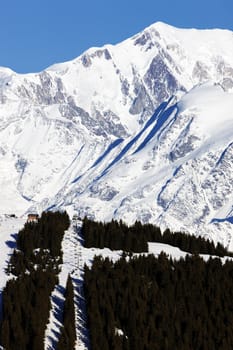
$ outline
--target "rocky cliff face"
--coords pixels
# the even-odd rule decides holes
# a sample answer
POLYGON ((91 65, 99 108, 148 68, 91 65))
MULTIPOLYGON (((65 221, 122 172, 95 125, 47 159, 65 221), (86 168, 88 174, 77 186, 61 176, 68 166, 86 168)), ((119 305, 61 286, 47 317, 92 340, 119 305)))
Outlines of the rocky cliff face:
POLYGON ((233 123, 233 32, 221 30, 190 30, 178 29, 158 22, 133 37, 115 46, 107 45, 102 48, 92 48, 73 61, 55 65, 37 74, 19 75, 6 68, 0 68, 0 181, 2 192, 0 207, 1 213, 10 212, 22 213, 27 210, 42 210, 50 207, 63 208, 104 220, 115 218, 131 222, 137 219, 208 236, 231 246, 231 231, 233 174, 231 170, 233 123))

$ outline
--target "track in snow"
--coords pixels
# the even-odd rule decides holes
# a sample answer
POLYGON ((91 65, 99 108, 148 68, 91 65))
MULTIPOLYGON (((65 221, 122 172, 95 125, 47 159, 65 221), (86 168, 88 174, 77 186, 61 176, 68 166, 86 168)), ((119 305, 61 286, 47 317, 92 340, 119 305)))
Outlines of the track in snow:
POLYGON ((83 241, 81 235, 81 230, 82 222, 75 221, 77 222, 73 222, 73 237, 75 244, 74 259, 75 263, 75 267, 71 274, 72 279, 74 288, 75 302, 74 300, 75 310, 76 334, 77 339, 75 349, 78 350, 86 350, 90 348, 89 343, 89 334, 87 326, 86 311, 86 304, 84 296, 83 281, 84 274, 83 267, 84 269, 83 248, 83 241))
POLYGON ((82 257, 82 240, 80 236, 82 222, 78 222, 72 221, 70 228, 65 233, 62 244, 63 258, 63 262, 61 271, 59 274, 59 285, 56 286, 51 296, 51 302, 52 306, 50 311, 49 320, 45 334, 45 350, 54 350, 58 341, 62 324, 62 315, 64 303, 64 295, 68 273, 71 276, 73 283, 75 298, 74 302, 75 308, 75 317, 77 341, 76 340, 75 350, 89 350, 89 342, 88 331, 86 327, 86 308, 83 290, 83 269, 84 263, 82 257))

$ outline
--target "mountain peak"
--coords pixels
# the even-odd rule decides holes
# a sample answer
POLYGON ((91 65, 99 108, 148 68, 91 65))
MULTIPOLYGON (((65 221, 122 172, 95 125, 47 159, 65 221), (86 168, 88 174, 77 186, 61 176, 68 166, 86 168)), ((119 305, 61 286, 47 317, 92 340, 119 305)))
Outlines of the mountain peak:
POLYGON ((178 29, 161 22, 157 22, 134 36, 116 45, 106 45, 100 48, 91 48, 72 61, 55 65, 37 74, 18 75, 7 69, 0 69, 1 88, 0 93, 0 182, 2 193, 0 211, 17 213, 32 209, 38 211, 49 208, 64 208, 81 216, 89 215, 99 220, 123 219, 128 222, 139 220, 190 232, 206 234, 226 245, 230 243, 231 228, 227 219, 232 211, 233 173, 231 158, 233 153, 232 138, 233 131, 232 116, 233 67, 232 32, 204 30, 178 29))

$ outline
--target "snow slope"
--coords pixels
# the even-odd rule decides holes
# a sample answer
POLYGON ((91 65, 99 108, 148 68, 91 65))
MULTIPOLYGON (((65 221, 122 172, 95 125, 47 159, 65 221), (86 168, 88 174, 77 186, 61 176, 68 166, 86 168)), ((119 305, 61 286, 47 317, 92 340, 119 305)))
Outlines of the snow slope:
POLYGON ((48 208, 67 209, 71 215, 75 212, 82 217, 88 215, 100 220, 122 219, 129 223, 138 219, 144 222, 150 222, 176 230, 182 230, 206 236, 233 248, 231 229, 233 199, 231 195, 233 183, 231 165, 232 152, 233 32, 225 30, 208 30, 180 29, 158 22, 132 37, 116 45, 106 45, 101 48, 91 48, 72 61, 54 65, 40 73, 20 75, 6 68, 0 68, 0 182, 2 191, 0 213, 13 212, 20 215, 28 211, 41 211, 48 208))
POLYGON ((151 222, 159 225, 163 228, 169 227, 174 230, 181 230, 204 235, 231 247, 231 223, 226 219, 231 216, 232 204, 232 169, 233 102, 232 93, 224 91, 220 85, 206 84, 194 88, 176 103, 172 100, 157 112, 140 132, 134 137, 123 142, 104 158, 95 167, 90 169, 75 182, 70 184, 62 189, 56 198, 58 207, 64 205, 64 198, 68 198, 68 203, 73 203, 71 211, 76 212, 81 216, 87 214, 100 220, 122 219, 130 224, 138 219, 144 222, 151 222))

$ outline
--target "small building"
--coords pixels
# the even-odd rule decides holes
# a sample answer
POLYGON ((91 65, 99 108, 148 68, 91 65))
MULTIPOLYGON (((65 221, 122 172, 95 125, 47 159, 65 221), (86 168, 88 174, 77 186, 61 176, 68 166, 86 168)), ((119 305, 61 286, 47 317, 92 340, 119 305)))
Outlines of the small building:
POLYGON ((39 218, 39 215, 34 213, 30 213, 29 215, 28 213, 27 222, 30 223, 37 223, 39 218))

